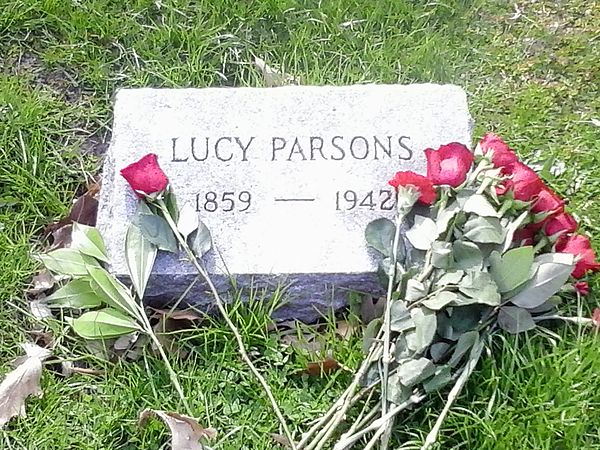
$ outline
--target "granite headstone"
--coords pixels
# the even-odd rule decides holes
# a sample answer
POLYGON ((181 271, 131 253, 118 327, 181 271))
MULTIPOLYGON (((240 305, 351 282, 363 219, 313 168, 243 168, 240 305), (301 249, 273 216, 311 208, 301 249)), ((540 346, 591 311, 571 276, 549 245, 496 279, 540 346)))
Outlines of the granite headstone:
MULTIPOLYGON (((112 272, 126 280, 128 271, 124 255, 124 239, 138 201, 118 171, 149 152, 156 153, 180 204, 193 206, 212 233, 214 246, 204 260, 219 290, 226 294, 233 276, 238 288, 263 292, 284 287, 286 302, 275 314, 275 318, 311 321, 344 305, 349 290, 376 293, 380 288, 376 277, 377 257, 365 246, 364 231, 368 222, 383 216, 392 217, 395 206, 393 192, 387 182, 399 169, 425 173, 426 163, 422 149, 452 142, 470 143, 471 122, 464 90, 452 85, 419 84, 415 85, 364 85, 337 87, 294 86, 274 88, 122 89, 116 94, 112 140, 104 165, 98 225, 106 241, 112 272)), ((159 254, 145 295, 149 304, 165 304, 180 297, 196 278, 196 272, 183 258, 170 254, 159 254)), ((213 302, 205 284, 198 280, 183 301, 205 309, 213 302)))

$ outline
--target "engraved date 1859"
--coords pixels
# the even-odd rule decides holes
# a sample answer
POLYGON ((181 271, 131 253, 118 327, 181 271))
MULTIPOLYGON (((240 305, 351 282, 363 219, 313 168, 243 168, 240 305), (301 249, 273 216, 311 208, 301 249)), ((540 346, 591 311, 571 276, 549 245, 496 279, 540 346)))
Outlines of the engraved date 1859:
POLYGON ((246 211, 250 208, 252 199, 251 193, 247 191, 233 192, 224 192, 220 194, 213 191, 209 191, 203 194, 199 193, 196 196, 196 210, 199 211, 214 212, 218 211, 229 212, 235 211, 240 212, 246 211))
POLYGON ((357 192, 353 190, 337 191, 336 194, 336 210, 341 211, 348 211, 353 210, 356 208, 368 208, 372 210, 379 209, 379 210, 390 211, 394 209, 395 205, 395 200, 393 190, 382 189, 378 191, 376 190, 365 192, 357 192))

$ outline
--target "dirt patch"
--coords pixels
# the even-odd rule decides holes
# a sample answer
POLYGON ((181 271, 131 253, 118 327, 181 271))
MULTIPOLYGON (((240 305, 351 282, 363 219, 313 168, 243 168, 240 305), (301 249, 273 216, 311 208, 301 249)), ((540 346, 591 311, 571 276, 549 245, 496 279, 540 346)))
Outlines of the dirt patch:
POLYGON ((81 99, 82 93, 82 89, 74 76, 63 68, 47 68, 41 59, 33 53, 27 51, 9 59, 5 67, 17 76, 25 77, 31 80, 35 86, 41 88, 49 90, 54 95, 63 99, 68 103, 76 103, 81 99))
POLYGON ((111 132, 108 130, 103 130, 102 132, 98 132, 91 135, 86 138, 82 144, 80 148, 80 152, 85 155, 93 155, 97 157, 101 157, 105 154, 108 149, 110 142, 111 136, 111 132))

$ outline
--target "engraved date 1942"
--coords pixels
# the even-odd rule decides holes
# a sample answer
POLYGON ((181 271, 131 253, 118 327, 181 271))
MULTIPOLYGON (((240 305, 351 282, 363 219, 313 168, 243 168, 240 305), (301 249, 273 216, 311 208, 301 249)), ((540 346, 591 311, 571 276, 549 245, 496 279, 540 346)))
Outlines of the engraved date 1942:
POLYGON ((393 190, 382 189, 380 190, 374 190, 366 192, 358 192, 353 190, 337 191, 335 195, 336 209, 338 211, 349 211, 358 208, 369 208, 371 211, 376 209, 386 211, 392 211, 395 207, 395 198, 393 190))

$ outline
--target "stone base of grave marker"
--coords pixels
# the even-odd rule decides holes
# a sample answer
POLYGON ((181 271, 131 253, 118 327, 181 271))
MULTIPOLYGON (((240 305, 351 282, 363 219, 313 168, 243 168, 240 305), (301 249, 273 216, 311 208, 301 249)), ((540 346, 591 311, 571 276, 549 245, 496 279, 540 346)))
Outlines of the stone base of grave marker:
MULTIPOLYGON (((128 272, 124 256, 124 238, 138 201, 118 172, 150 151, 157 154, 180 205, 191 204, 212 232, 214 247, 205 257, 205 264, 220 292, 230 296, 231 279, 247 295, 262 297, 282 288, 285 304, 274 313, 275 318, 313 321, 345 305, 348 291, 382 294, 376 274, 377 257, 364 243, 364 229, 369 222, 382 216, 393 217, 393 193, 387 182, 399 169, 425 173, 426 163, 422 150, 451 142, 470 144, 471 123, 464 91, 457 86, 424 84, 420 85, 374 85, 331 87, 297 86, 275 88, 123 89, 116 94, 113 137, 105 162, 98 221, 111 261, 110 270, 126 281, 128 272)), ((177 300, 198 277, 190 264, 171 254, 159 254, 147 290, 146 301, 155 306, 165 306, 177 300)), ((203 280, 197 280, 182 302, 209 310, 213 300, 203 280)))

